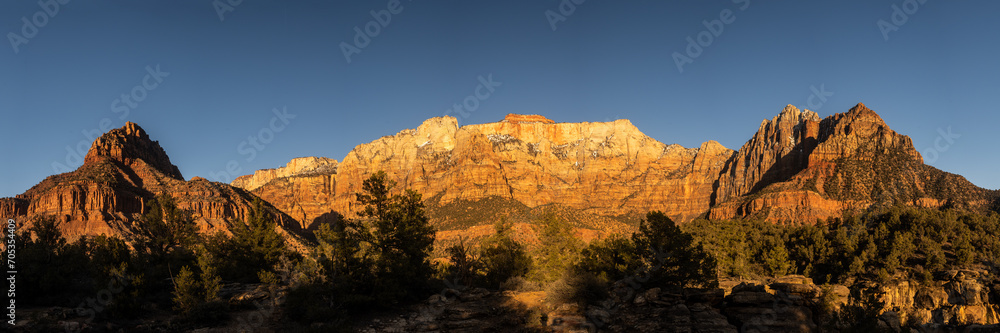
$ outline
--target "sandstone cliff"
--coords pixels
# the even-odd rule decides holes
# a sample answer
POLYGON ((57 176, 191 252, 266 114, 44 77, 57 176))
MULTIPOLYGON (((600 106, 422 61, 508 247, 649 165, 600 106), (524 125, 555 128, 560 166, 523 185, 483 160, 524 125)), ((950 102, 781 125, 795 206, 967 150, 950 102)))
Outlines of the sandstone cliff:
POLYGON ((359 191, 363 180, 377 170, 385 170, 400 188, 411 188, 421 193, 430 207, 443 207, 459 202, 473 208, 485 200, 511 200, 531 208, 555 205, 594 215, 611 217, 636 216, 650 210, 661 210, 680 222, 706 215, 716 219, 755 216, 774 221, 812 222, 849 211, 859 211, 876 205, 907 204, 935 207, 949 204, 980 208, 993 204, 997 193, 978 188, 959 176, 945 173, 926 165, 908 137, 892 131, 876 113, 860 103, 849 111, 822 119, 814 112, 787 106, 776 117, 762 122, 756 134, 736 152, 710 140, 696 149, 664 144, 647 136, 627 120, 593 123, 558 123, 538 115, 509 115, 499 122, 458 127, 455 117, 440 117, 427 120, 420 126, 355 147, 334 170, 320 174, 283 176, 277 171, 265 171, 233 181, 233 185, 253 191, 307 226, 358 211, 353 195, 359 191))
MULTIPOLYGON (((253 190, 256 194, 308 225, 321 216, 333 212, 350 216, 357 211, 354 194, 359 192, 363 181, 377 170, 384 170, 399 184, 397 189, 410 188, 418 191, 434 206, 444 206, 458 201, 471 202, 493 198, 509 199, 533 207, 556 204, 596 215, 617 216, 660 209, 680 220, 689 220, 708 210, 714 182, 732 151, 711 140, 694 149, 661 143, 645 135, 627 120, 598 123, 555 123, 540 116, 510 115, 502 122, 458 127, 455 117, 430 118, 415 130, 407 130, 358 146, 345 157, 333 174, 279 178, 253 190)), ((232 185, 245 186, 241 181, 232 185)))
POLYGON ((753 216, 775 221, 811 222, 844 213, 901 204, 928 207, 940 207, 946 204, 981 210, 988 209, 998 193, 978 188, 962 177, 944 172, 925 164, 909 137, 892 131, 877 114, 861 103, 846 113, 836 114, 819 121, 812 111, 800 111, 791 105, 771 121, 764 121, 755 136, 742 147, 720 175, 719 186, 709 217, 714 219, 753 216))
MULTIPOLYGON (((55 216, 65 236, 71 240, 83 236, 104 234, 130 238, 139 226, 134 223, 138 215, 144 213, 146 203, 160 192, 173 196, 180 208, 191 210, 201 232, 228 231, 232 223, 241 223, 251 211, 253 196, 242 189, 196 177, 191 181, 185 181, 177 167, 172 164, 166 154, 156 141, 152 141, 143 129, 130 121, 121 128, 112 130, 95 140, 86 156, 84 164, 75 171, 51 176, 17 197, 0 199, 0 213, 4 219, 13 218, 23 224, 29 224, 39 216, 55 216)), ((293 244, 297 244, 299 237, 292 233, 300 227, 293 219, 275 209, 271 212, 278 218, 280 231, 288 236, 293 244)))
POLYGON ((236 178, 230 185, 248 190, 253 190, 275 179, 297 176, 332 174, 336 172, 338 163, 336 160, 322 157, 304 157, 293 159, 283 167, 272 169, 266 169, 258 170, 252 175, 246 175, 236 178))

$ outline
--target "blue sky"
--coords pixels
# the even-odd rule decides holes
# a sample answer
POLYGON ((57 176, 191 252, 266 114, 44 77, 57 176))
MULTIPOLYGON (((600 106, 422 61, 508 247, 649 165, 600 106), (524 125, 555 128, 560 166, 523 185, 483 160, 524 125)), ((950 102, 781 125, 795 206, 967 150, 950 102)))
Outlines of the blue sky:
POLYGON ((243 1, 220 15, 212 1, 71 1, 65 4, 19 0, 0 3, 0 30, 6 38, 0 47, 0 128, 5 138, 0 146, 0 196, 16 196, 60 169, 54 162, 74 169, 81 163, 69 150, 92 143, 87 133, 136 121, 161 145, 186 177, 200 176, 217 180, 281 165, 295 157, 320 155, 341 160, 354 146, 416 126, 474 95, 482 75, 499 83, 489 97, 474 101, 479 107, 458 118, 461 124, 494 122, 508 113, 541 114, 560 122, 600 121, 627 118, 652 138, 693 148, 710 139, 737 150, 756 130, 761 120, 775 116, 787 103, 814 110, 824 117, 863 102, 882 116, 894 130, 910 136, 932 166, 963 175, 981 187, 1000 189, 1000 177, 990 165, 1000 165, 994 137, 998 123, 1000 24, 995 18, 1000 2, 993 1, 743 1, 546 1, 402 1, 397 8, 386 1, 243 1), (368 26, 374 37, 347 61, 341 43, 354 44, 355 29, 368 26), (894 5, 900 9, 887 40, 877 22, 893 23, 894 5), (697 41, 701 33, 701 53, 687 54, 688 36, 697 41), (390 11, 396 11, 384 26, 370 14, 390 11), (692 59, 679 72, 674 52, 692 59), (290 116, 275 119, 275 107, 290 116), (40 24, 26 29, 23 18, 40 24), (249 135, 268 140, 250 144, 249 135), (811 95, 822 88, 825 101, 811 95))

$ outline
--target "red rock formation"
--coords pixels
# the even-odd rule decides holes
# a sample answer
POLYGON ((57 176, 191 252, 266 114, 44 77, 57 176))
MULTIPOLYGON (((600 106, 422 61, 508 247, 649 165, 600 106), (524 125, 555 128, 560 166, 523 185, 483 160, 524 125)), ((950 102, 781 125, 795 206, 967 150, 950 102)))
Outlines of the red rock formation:
MULTIPOLYGON (((158 143, 149 139, 144 130, 130 121, 124 127, 112 130, 95 140, 82 166, 72 172, 50 176, 18 197, 0 199, 0 214, 4 219, 13 218, 25 225, 41 216, 55 216, 61 223, 60 227, 67 238, 73 240, 81 236, 104 234, 130 238, 139 226, 135 224, 137 216, 143 213, 146 202, 159 193, 166 193, 174 197, 180 209, 191 209, 200 229, 205 232, 228 231, 232 223, 241 223, 251 211, 253 196, 240 189, 221 183, 213 183, 197 177, 191 181, 184 181, 177 167, 173 165, 158 143)), ((280 224, 280 232, 287 234, 295 245, 300 245, 298 237, 287 231, 298 229, 298 223, 276 209, 274 213, 280 224)))
POLYGON ((767 184, 785 179, 797 173, 806 167, 808 154, 815 147, 818 134, 819 116, 814 112, 800 110, 789 104, 780 114, 769 121, 764 119, 755 135, 739 150, 720 176, 715 201, 720 203, 751 192, 759 183, 767 184))
POLYGON ((125 126, 119 129, 110 131, 95 140, 85 158, 84 164, 91 163, 97 163, 104 158, 109 158, 120 162, 129 168, 145 170, 147 165, 152 168, 171 178, 183 180, 183 177, 177 167, 171 164, 168 157, 157 141, 151 141, 145 131, 135 123, 126 122, 125 126))
POLYGON ((230 184, 247 190, 253 190, 275 179, 303 175, 318 175, 335 173, 337 168, 338 163, 336 160, 322 157, 305 157, 292 159, 285 167, 273 169, 266 169, 258 170, 252 175, 246 175, 238 177, 230 184))
POLYGON ((437 205, 443 205, 459 200, 473 201, 493 197, 509 198, 533 207, 554 203, 592 213, 611 216, 662 209, 680 220, 689 220, 708 210, 713 183, 732 151, 713 141, 703 144, 701 148, 688 149, 675 145, 665 145, 643 134, 627 120, 602 123, 554 123, 530 116, 508 116, 504 122, 458 127, 456 119, 451 117, 431 118, 415 130, 407 130, 356 147, 339 165, 335 175, 290 178, 282 183, 274 181, 253 191, 296 218, 314 218, 332 211, 350 216, 358 210, 354 194, 359 192, 363 181, 377 170, 384 170, 402 188, 412 188, 437 205))
POLYGON ((711 140, 694 149, 663 144, 643 134, 627 120, 602 123, 555 123, 541 116, 509 115, 501 122, 458 127, 454 117, 431 118, 414 130, 405 130, 356 147, 338 166, 336 173, 277 178, 253 191, 308 226, 318 217, 334 212, 350 216, 358 210, 354 197, 364 180, 377 170, 383 170, 403 188, 418 190, 432 207, 495 198, 511 199, 532 208, 555 204, 588 213, 607 216, 640 215, 649 210, 662 210, 678 221, 687 221, 707 213, 712 219, 757 216, 774 221, 813 221, 879 204, 939 204, 959 202, 978 207, 990 204, 997 193, 979 189, 958 176, 947 174, 925 165, 908 137, 895 133, 872 111, 860 103, 848 112, 821 119, 816 113, 789 105, 776 117, 762 122, 757 133, 735 153, 711 140), (943 189, 933 184, 950 184, 943 189))
POLYGON ((754 216, 774 221, 814 222, 818 219, 861 211, 871 207, 902 204, 936 207, 951 202, 959 206, 981 209, 987 208, 998 193, 976 187, 960 176, 948 174, 926 165, 908 137, 892 131, 877 114, 861 103, 846 113, 836 114, 820 121, 809 111, 799 111, 790 105, 775 119, 763 123, 755 136, 740 149, 720 177, 720 185, 709 217, 715 219, 754 216))

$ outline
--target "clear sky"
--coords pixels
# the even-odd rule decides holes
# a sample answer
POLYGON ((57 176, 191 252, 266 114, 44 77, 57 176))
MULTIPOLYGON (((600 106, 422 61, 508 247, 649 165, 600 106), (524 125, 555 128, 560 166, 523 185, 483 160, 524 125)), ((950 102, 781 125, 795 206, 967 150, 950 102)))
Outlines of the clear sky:
POLYGON ((981 187, 1000 188, 996 139, 1000 90, 1000 26, 998 1, 882 0, 846 1, 600 1, 596 0, 454 1, 279 1, 247 0, 99 1, 13 0, 0 3, 0 30, 5 37, 0 49, 0 122, 0 197, 17 195, 64 167, 74 169, 83 162, 72 152, 79 143, 84 151, 102 124, 115 128, 133 120, 159 142, 187 179, 198 175, 215 181, 282 165, 294 157, 325 156, 341 160, 354 146, 419 125, 424 119, 443 115, 458 102, 476 110, 457 114, 461 125, 499 121, 508 113, 542 114, 558 122, 602 121, 627 118, 652 138, 693 148, 710 139, 737 150, 756 130, 762 119, 775 117, 786 104, 812 109, 824 117, 863 102, 882 116, 894 130, 910 136, 929 164, 965 176, 981 187), (494 87, 477 89, 491 74, 494 87), (358 50, 345 57, 346 44, 358 50), (287 115, 276 119, 275 107, 287 115), (357 39, 355 27, 367 34, 357 39))

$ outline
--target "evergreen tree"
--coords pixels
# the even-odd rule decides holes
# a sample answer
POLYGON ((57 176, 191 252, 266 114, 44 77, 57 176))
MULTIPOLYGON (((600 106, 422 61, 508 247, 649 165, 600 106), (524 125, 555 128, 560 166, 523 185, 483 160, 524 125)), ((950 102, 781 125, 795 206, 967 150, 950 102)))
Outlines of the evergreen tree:
POLYGON ((495 234, 488 238, 482 243, 479 254, 485 273, 485 283, 491 287, 498 287, 511 278, 526 275, 531 269, 533 262, 524 245, 515 241, 512 237, 512 224, 503 219, 494 225, 495 234))
POLYGON ((183 266, 177 276, 173 279, 174 287, 173 298, 175 306, 174 309, 179 312, 185 314, 189 314, 196 306, 202 302, 202 297, 203 291, 193 271, 187 266, 183 266))
POLYGON ((555 281, 563 276, 567 269, 576 263, 583 244, 574 234, 573 227, 566 221, 559 218, 552 212, 547 212, 543 219, 542 228, 539 238, 541 245, 536 251, 537 265, 534 266, 535 270, 531 273, 532 279, 540 282, 547 283, 555 281))
POLYGON ((397 183, 389 179, 385 171, 378 171, 363 182, 362 193, 355 194, 358 202, 366 207, 359 214, 364 219, 350 225, 353 234, 362 246, 361 257, 372 260, 375 277, 375 288, 382 297, 393 299, 398 297, 409 298, 425 287, 433 271, 429 259, 433 244, 435 229, 429 225, 419 193, 408 189, 401 194, 389 195, 397 183))
POLYGON ((661 212, 655 211, 647 213, 645 220, 640 222, 639 231, 633 235, 632 239, 636 246, 637 252, 643 259, 643 263, 648 269, 650 278, 646 285, 653 286, 700 286, 713 287, 718 284, 715 259, 699 244, 695 244, 691 235, 680 230, 672 220, 661 212))
POLYGON ((172 196, 164 193, 157 196, 148 203, 147 212, 138 219, 139 225, 139 246, 157 262, 165 260, 169 254, 176 250, 187 247, 194 243, 197 239, 196 227, 190 211, 178 208, 172 196))

